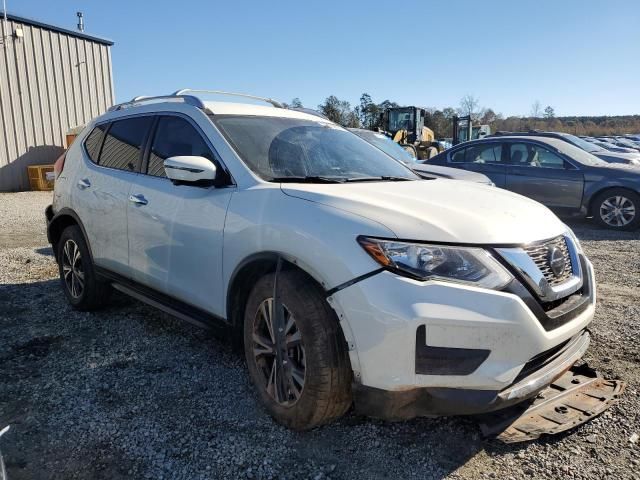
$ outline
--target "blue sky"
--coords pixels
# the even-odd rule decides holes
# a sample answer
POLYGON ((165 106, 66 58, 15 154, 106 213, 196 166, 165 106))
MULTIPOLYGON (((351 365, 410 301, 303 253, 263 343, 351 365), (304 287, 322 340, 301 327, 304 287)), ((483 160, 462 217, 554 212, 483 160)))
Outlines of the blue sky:
POLYGON ((640 2, 636 0, 569 0, 509 1, 445 0, 389 2, 344 0, 300 1, 218 1, 196 0, 169 1, 75 0, 7 0, 8 12, 75 29, 77 9, 84 11, 86 32, 115 40, 112 52, 116 98, 119 102, 137 95, 167 93, 182 87, 223 89, 269 96, 286 101, 298 96, 305 106, 314 107, 330 94, 357 104, 361 93, 368 92, 376 102, 388 99, 401 103, 435 107, 458 106, 461 96, 472 93, 482 104, 506 115, 528 115, 535 100, 554 107, 557 115, 611 115, 640 113, 640 2))

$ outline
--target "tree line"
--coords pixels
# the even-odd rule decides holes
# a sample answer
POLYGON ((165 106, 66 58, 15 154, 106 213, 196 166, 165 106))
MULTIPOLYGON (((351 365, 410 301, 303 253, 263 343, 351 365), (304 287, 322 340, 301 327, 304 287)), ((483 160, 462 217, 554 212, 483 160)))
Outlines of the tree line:
MULTIPOLYGON (((448 138, 452 137, 453 117, 470 115, 476 124, 489 124, 492 132, 501 131, 517 131, 540 130, 564 132, 579 135, 597 136, 608 135, 620 135, 628 133, 640 133, 640 115, 612 116, 556 116, 553 106, 548 105, 544 107, 537 99, 532 105, 529 115, 506 117, 490 108, 480 106, 479 100, 471 95, 465 95, 460 101, 458 107, 448 107, 441 109, 425 107, 427 113, 425 124, 434 131, 436 138, 448 138)), ((386 108, 402 106, 388 99, 376 104, 368 93, 362 93, 359 104, 352 106, 348 101, 339 99, 334 94, 327 97, 323 103, 317 106, 317 110, 331 120, 345 127, 364 128, 375 130, 380 127, 381 115, 386 108)), ((295 108, 303 108, 300 98, 294 98, 288 106, 295 108)))

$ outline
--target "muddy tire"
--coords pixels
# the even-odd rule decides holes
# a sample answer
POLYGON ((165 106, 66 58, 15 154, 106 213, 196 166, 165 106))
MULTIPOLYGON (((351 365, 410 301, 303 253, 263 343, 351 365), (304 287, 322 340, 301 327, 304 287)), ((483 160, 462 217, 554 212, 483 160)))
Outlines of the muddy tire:
POLYGON ((272 417, 281 424, 296 430, 306 430, 329 422, 343 415, 352 404, 351 387, 352 373, 346 343, 334 312, 328 304, 320 288, 300 271, 283 271, 278 274, 278 295, 281 315, 276 315, 277 307, 274 301, 274 274, 265 275, 257 282, 249 296, 245 311, 244 324, 244 345, 249 374, 260 399, 272 417))
POLYGON ((91 311, 103 307, 108 301, 111 291, 111 286, 99 278, 96 274, 87 245, 81 230, 77 225, 71 225, 64 230, 57 244, 57 256, 61 285, 68 301, 74 309, 82 311, 91 311))
POLYGON ((634 230, 640 228, 640 195, 630 190, 622 188, 613 188, 605 191, 597 195, 593 202, 592 213, 595 221, 601 226, 609 229, 620 230, 634 230))

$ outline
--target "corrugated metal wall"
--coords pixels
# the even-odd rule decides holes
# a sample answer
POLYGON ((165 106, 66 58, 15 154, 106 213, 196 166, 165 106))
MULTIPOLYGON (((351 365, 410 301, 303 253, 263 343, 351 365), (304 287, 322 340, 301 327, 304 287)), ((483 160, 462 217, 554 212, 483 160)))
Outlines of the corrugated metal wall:
POLYGON ((24 190, 29 188, 27 165, 53 163, 65 145, 65 134, 70 128, 83 124, 105 111, 114 102, 110 49, 109 45, 61 32, 23 23, 9 18, 6 30, 0 20, 0 30, 5 41, 0 47, 0 191, 24 190), (21 27, 23 38, 15 38, 16 27, 21 27))

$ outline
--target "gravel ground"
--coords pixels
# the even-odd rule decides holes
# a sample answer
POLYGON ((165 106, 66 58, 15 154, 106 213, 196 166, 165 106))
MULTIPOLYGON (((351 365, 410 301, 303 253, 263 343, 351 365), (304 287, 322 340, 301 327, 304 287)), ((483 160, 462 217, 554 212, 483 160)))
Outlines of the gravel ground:
POLYGON ((11 430, 0 441, 11 480, 48 478, 89 479, 150 478, 156 479, 279 478, 300 479, 381 478, 640 478, 640 441, 632 442, 640 432, 640 236, 638 232, 622 234, 600 230, 585 222, 571 224, 595 266, 599 283, 598 311, 592 325, 593 341, 587 357, 589 364, 611 378, 624 378, 629 384, 621 402, 589 423, 570 432, 524 444, 510 446, 482 438, 474 418, 417 419, 399 423, 386 423, 348 414, 337 423, 308 433, 293 433, 274 423, 255 401, 240 355, 207 333, 123 296, 116 296, 111 307, 99 313, 90 314, 71 311, 60 292, 55 264, 46 242, 42 212, 51 193, 0 194, 0 294, 0 425, 11 423, 11 430))

